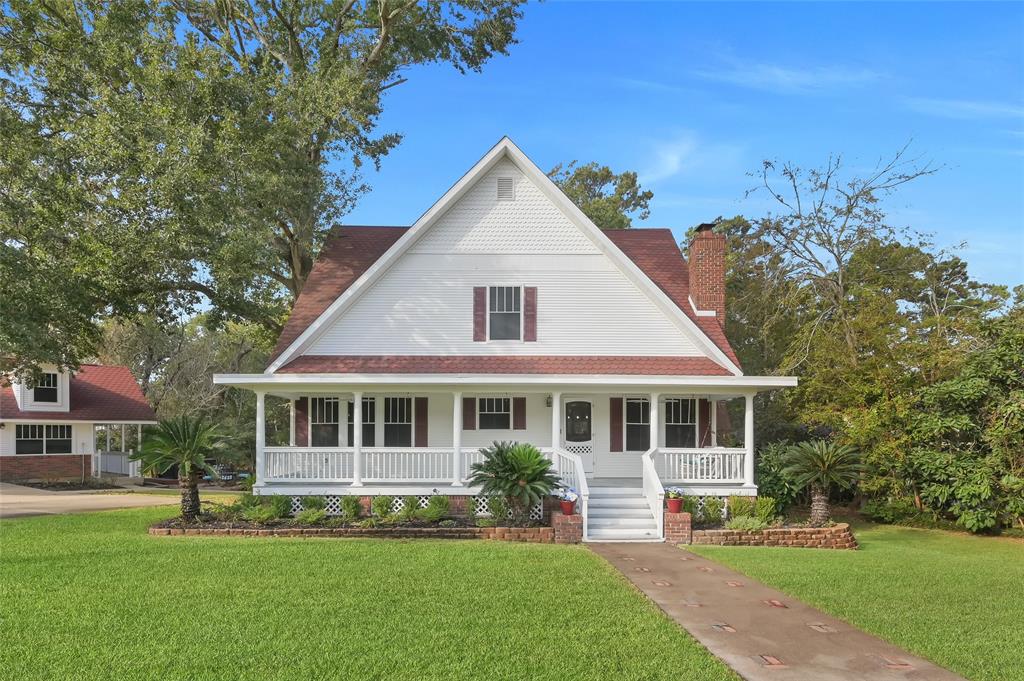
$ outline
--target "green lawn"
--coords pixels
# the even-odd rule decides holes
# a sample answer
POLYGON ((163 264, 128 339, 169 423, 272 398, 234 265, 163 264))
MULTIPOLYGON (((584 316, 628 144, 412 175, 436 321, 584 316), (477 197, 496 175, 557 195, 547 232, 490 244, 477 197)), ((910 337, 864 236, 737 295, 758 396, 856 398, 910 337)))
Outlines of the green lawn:
POLYGON ((981 537, 941 531, 866 525, 854 528, 862 549, 855 552, 774 548, 721 547, 692 547, 695 552, 730 566, 971 679, 999 681, 1024 677, 1024 541, 981 537))
POLYGON ((735 679, 731 672, 668 619, 601 560, 582 547, 473 542, 147 536, 146 526, 174 511, 157 508, 0 521, 0 679, 264 679, 371 678, 594 679, 600 678, 735 679))

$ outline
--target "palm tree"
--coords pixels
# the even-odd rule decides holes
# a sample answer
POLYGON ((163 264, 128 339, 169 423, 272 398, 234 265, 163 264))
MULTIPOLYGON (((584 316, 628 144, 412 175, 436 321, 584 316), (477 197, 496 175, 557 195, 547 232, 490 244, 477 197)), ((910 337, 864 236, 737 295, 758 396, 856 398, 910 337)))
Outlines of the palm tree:
POLYGON ((520 522, 525 521, 531 508, 551 494, 560 479, 551 471, 552 463, 533 445, 522 443, 494 442, 492 446, 482 449, 483 461, 472 465, 469 485, 480 486, 482 495, 502 497, 512 510, 514 518, 520 522))
POLYGON ((198 516, 200 508, 198 484, 204 474, 217 475, 207 460, 223 450, 227 443, 215 425, 204 420, 183 416, 174 419, 161 421, 155 429, 148 434, 140 451, 131 457, 140 461, 144 469, 164 473, 174 465, 178 465, 178 477, 181 496, 181 517, 190 522, 198 516))
POLYGON ((810 525, 820 526, 828 522, 830 516, 829 497, 832 487, 849 488, 855 485, 864 468, 858 451, 850 445, 839 445, 834 442, 821 440, 800 443, 788 447, 782 461, 783 467, 781 472, 802 488, 810 488, 811 502, 810 525))

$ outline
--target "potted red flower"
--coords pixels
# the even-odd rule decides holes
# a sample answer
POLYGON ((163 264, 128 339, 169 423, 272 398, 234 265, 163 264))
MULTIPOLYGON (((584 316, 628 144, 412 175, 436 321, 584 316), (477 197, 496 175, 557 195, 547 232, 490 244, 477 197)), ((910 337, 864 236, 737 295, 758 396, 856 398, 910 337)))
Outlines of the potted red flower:
POLYGON ((679 513, 682 511, 683 501, 685 495, 682 489, 677 487, 670 487, 665 490, 666 501, 669 513, 679 513))
POLYGON ((559 500, 561 510, 564 515, 573 515, 575 512, 575 506, 578 499, 578 494, 571 488, 557 488, 554 494, 559 500))

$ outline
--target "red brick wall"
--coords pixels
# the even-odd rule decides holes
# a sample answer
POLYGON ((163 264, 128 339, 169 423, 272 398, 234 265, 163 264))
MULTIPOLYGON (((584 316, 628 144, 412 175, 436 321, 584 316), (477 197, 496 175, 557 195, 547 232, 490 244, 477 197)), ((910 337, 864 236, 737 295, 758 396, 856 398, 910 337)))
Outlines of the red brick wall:
POLYGON ((756 531, 723 530, 698 530, 693 532, 693 543, 702 545, 779 546, 810 548, 854 549, 859 547, 847 523, 840 523, 831 527, 819 528, 806 527, 792 528, 779 528, 756 531))
POLYGON ((672 513, 665 511, 664 516, 664 526, 666 542, 680 544, 691 544, 692 522, 691 514, 686 512, 672 513))
POLYGON ((702 225, 690 243, 689 252, 689 273, 690 293, 698 309, 716 311, 718 322, 724 326, 725 304, 725 236, 713 232, 711 226, 702 225))
POLYGON ((583 536, 583 521, 582 516, 578 514, 566 515, 562 514, 560 510, 554 510, 551 514, 551 519, 554 530, 554 542, 560 544, 577 544, 582 542, 583 536))
POLYGON ((0 481, 41 481, 57 479, 80 479, 83 474, 87 477, 91 476, 91 455, 14 455, 0 457, 0 481))

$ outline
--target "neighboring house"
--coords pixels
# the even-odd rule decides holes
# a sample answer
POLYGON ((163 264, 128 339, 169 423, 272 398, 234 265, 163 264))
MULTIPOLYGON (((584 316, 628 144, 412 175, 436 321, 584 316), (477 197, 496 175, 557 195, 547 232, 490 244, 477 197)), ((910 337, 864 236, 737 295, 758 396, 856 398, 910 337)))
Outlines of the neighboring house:
POLYGON ((479 448, 497 440, 524 441, 543 449, 564 479, 580 492, 586 539, 663 539, 662 502, 664 485, 679 485, 698 496, 755 495, 753 448, 753 397, 757 391, 796 385, 795 377, 744 376, 724 333, 724 238, 705 226, 696 231, 686 262, 669 229, 599 230, 512 142, 505 137, 411 227, 341 227, 329 237, 263 374, 217 375, 214 382, 254 390, 257 396, 257 493, 299 495, 428 495, 435 489, 449 495, 476 495, 466 484, 471 464, 480 460, 479 448), (265 395, 291 400, 293 418, 290 446, 265 446, 265 395), (742 443, 726 442, 724 400, 744 401, 736 412, 742 443))
POLYGON ((136 467, 123 453, 137 446, 143 425, 156 423, 156 417, 129 369, 122 366, 83 365, 77 372, 61 371, 54 367, 43 367, 42 377, 33 387, 21 382, 0 385, 0 481, 21 481, 79 478, 101 474, 122 475, 137 474, 136 467))

